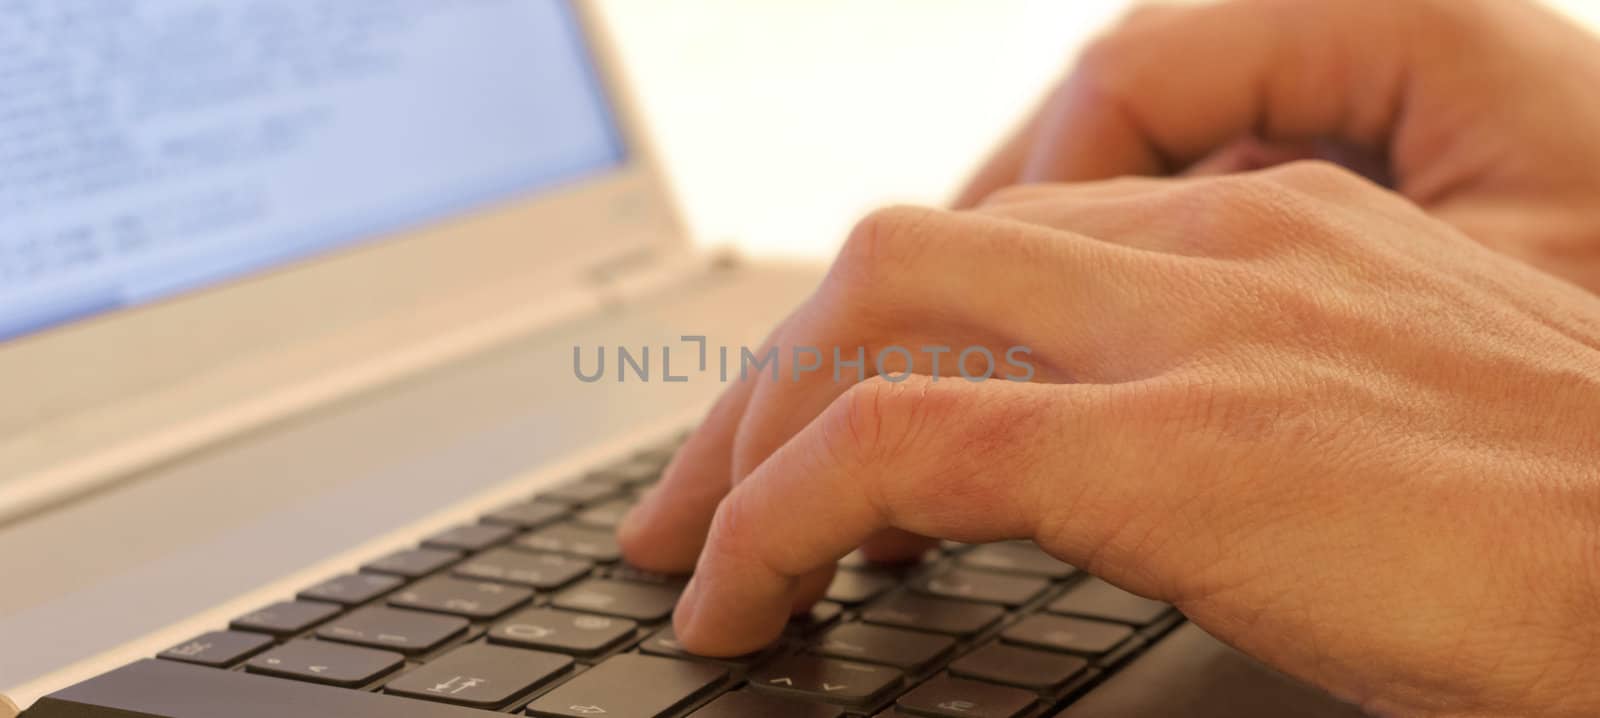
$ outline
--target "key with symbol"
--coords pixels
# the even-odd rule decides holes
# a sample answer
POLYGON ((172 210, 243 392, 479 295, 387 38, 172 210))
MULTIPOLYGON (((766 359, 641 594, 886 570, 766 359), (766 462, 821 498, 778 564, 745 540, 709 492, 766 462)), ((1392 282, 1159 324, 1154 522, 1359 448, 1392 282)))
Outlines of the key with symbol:
POLYGON ((365 603, 404 584, 405 580, 396 576, 378 574, 349 574, 334 578, 300 592, 297 597, 306 600, 331 602, 347 606, 353 606, 365 603))
POLYGON ((619 492, 620 487, 613 483, 602 481, 593 481, 580 478, 567 481, 542 492, 535 496, 535 501, 572 506, 585 506, 597 503, 616 496, 619 492))
POLYGON ((1077 585, 1049 605, 1047 610, 1053 613, 1126 623, 1143 626, 1155 622, 1173 610, 1172 606, 1126 592, 1094 577, 1077 585))
POLYGON ((459 577, 516 584, 542 590, 551 590, 567 584, 584 576, 593 568, 593 563, 588 560, 553 554, 537 554, 509 548, 496 548, 467 560, 453 569, 452 573, 459 577))
POLYGON ((867 571, 839 570, 826 590, 826 598, 831 601, 847 605, 855 605, 871 600, 894 586, 896 582, 894 578, 886 574, 867 571))
POLYGON ((235 631, 216 631, 201 636, 163 651, 156 657, 215 667, 224 667, 270 646, 273 642, 271 638, 260 634, 235 631))
POLYGON ((582 526, 571 523, 557 523, 540 529, 519 538, 515 545, 532 551, 565 554, 604 563, 620 561, 621 553, 613 531, 582 526))
POLYGON ((605 579, 590 579, 578 583, 556 595, 552 602, 555 607, 622 617, 644 622, 654 622, 668 617, 674 609, 680 591, 674 587, 605 579))
POLYGON ((385 685, 385 692, 411 697, 488 709, 498 708, 563 674, 573 666, 574 660, 569 656, 476 643, 459 647, 417 669, 410 671, 385 685))
POLYGON ((637 625, 634 621, 622 618, 597 616, 544 608, 536 608, 518 612, 495 625, 489 632, 489 640, 495 643, 587 656, 601 653, 632 635, 637 625))
POLYGON ((1029 602, 1049 588, 1051 584, 1046 579, 1029 576, 1001 574, 963 569, 950 569, 915 581, 912 585, 913 590, 935 596, 1015 607, 1029 602))
POLYGON ((463 554, 452 550, 425 548, 418 548, 397 551, 362 566, 362 572, 388 574, 414 579, 434 572, 460 559, 463 554))
POLYGON ((960 555, 957 560, 961 565, 979 569, 1036 576, 1051 579, 1064 579, 1076 573, 1076 568, 1050 556, 1032 542, 1002 542, 982 545, 960 555))
POLYGON ((590 507, 577 514, 575 518, 575 522, 588 526, 613 530, 620 526, 623 519, 635 503, 628 499, 614 499, 590 507))
POLYGON ((393 606, 454 615, 476 620, 492 619, 530 600, 534 592, 527 588, 482 581, 473 581, 447 576, 437 576, 422 581, 392 595, 387 602, 393 606))
POLYGON ((334 643, 301 639, 293 641, 259 655, 246 664, 246 670, 250 672, 346 687, 360 686, 391 672, 403 664, 404 658, 398 653, 361 648, 334 643))
POLYGON ((728 677, 728 669, 719 666, 637 654, 622 654, 606 660, 530 703, 527 709, 529 715, 550 718, 567 718, 602 715, 608 718, 656 718, 665 715, 713 689, 728 677))
POLYGON ((465 631, 469 624, 466 619, 377 606, 372 606, 358 610, 318 628, 317 636, 324 639, 381 648, 411 654, 426 652, 465 631))
POLYGON ((691 660, 711 661, 734 667, 748 667, 771 655, 776 645, 767 649, 732 657, 703 657, 687 652, 676 638, 674 627, 668 625, 658 631, 639 645, 639 650, 648 654, 691 660))
POLYGON ((483 522, 516 527, 522 529, 531 529, 546 525, 567 516, 570 512, 569 507, 553 503, 526 502, 505 506, 483 517, 483 522))
POLYGON ((952 675, 1015 686, 1039 692, 1053 693, 1066 686, 1071 681, 1082 676, 1089 667, 1088 661, 1080 657, 1044 652, 998 643, 991 643, 963 656, 950 664, 949 669, 952 675))
POLYGON ((339 613, 341 609, 335 604, 299 600, 279 602, 262 608, 233 620, 229 627, 238 630, 272 634, 278 636, 286 636, 299 633, 339 613))
POLYGON ((797 655, 782 659, 752 673, 748 681, 753 689, 808 700, 821 700, 865 711, 870 710, 901 684, 904 673, 890 667, 830 659, 808 655, 797 655))
POLYGON ((1005 610, 999 606, 934 598, 910 593, 899 593, 877 602, 862 611, 862 619, 868 623, 942 633, 958 636, 970 636, 978 633, 992 625, 1005 615, 1005 610))
POLYGON ((947 718, 1019 718, 1029 713, 1036 703, 1035 695, 1023 690, 962 679, 938 676, 915 688, 899 699, 897 706, 900 711, 921 716, 947 718))
POLYGON ((1032 615, 1008 627, 1000 635, 1007 642, 1045 649, 1092 655, 1106 653, 1134 634, 1133 629, 1125 625, 1047 615, 1032 615))
POLYGON ((480 551, 505 541, 515 535, 517 529, 508 526, 489 524, 467 524, 453 527, 437 533, 424 540, 423 545, 428 548, 474 552, 480 551))
POLYGON ((824 632, 817 641, 815 650, 819 653, 839 658, 891 665, 913 673, 917 673, 953 649, 956 643, 952 638, 924 633, 857 623, 846 623, 824 632))

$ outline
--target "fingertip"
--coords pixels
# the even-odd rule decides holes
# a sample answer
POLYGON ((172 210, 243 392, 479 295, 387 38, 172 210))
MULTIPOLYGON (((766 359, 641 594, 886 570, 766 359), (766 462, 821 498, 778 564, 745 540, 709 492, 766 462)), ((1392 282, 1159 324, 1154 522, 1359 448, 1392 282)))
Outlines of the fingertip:
POLYGON ((731 657, 744 655, 758 650, 780 637, 788 615, 768 616, 760 612, 741 611, 719 603, 728 597, 704 590, 705 581, 692 577, 679 600, 673 616, 673 624, 676 637, 685 650, 696 655, 711 657, 731 657))

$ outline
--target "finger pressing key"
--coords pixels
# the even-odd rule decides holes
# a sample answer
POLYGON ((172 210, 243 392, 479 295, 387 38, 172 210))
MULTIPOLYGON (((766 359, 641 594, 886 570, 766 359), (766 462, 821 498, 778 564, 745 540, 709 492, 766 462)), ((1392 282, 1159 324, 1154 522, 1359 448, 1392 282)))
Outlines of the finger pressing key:
MULTIPOLYGON (((915 376, 896 384, 880 378, 856 386, 733 490, 719 510, 695 576, 678 607, 675 624, 680 640, 692 651, 709 655, 736 655, 760 647, 779 634, 805 578, 835 562, 875 532, 891 527, 970 542, 1033 537, 1044 518, 1043 505, 1075 507, 1071 496, 1061 496, 1061 472, 1087 477, 1087 467, 1069 455, 1098 443, 1096 436, 1112 430, 1101 414, 1106 388, 1092 385, 1042 385, 1006 382, 937 382, 915 376), (1070 445, 1024 439, 1046 435, 1080 437, 1070 445), (1055 490, 1052 502, 1040 501, 1040 493, 1055 490), (1040 466, 1053 467, 1048 475, 1031 470, 1040 466)), ((1111 524, 1090 519, 1108 512, 1082 509, 1081 531, 1091 535, 1111 524)))

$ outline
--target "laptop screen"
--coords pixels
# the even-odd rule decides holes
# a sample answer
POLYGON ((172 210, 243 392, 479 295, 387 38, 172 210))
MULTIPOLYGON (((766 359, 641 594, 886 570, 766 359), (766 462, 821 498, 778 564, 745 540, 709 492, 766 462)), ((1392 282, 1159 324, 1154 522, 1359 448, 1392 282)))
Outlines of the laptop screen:
POLYGON ((0 15, 0 341, 114 309, 135 306, 606 170, 622 163, 625 153, 571 6, 557 0, 133 0, 11 0, 0 15))

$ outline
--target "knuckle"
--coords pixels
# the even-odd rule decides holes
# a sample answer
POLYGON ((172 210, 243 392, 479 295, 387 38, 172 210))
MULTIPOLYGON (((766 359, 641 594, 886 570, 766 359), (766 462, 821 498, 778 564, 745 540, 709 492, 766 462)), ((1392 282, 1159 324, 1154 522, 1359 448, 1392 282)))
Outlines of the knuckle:
POLYGON ((999 208, 1003 206, 1030 202, 1049 195, 1053 187, 1046 184, 1016 184, 1000 188, 987 195, 978 205, 978 210, 999 208))
POLYGON ((878 376, 851 387, 832 407, 823 428, 827 433, 824 443, 835 452, 834 459, 848 467, 860 467, 878 465, 902 451, 915 440, 925 422, 929 394, 923 381, 914 376, 897 383, 878 376))
POLYGON ((1344 195, 1350 192, 1367 188, 1371 184, 1359 175, 1338 164, 1320 159, 1302 159, 1269 168, 1258 173, 1262 178, 1271 180, 1284 187, 1311 193, 1344 195))
POLYGON ((830 281, 843 284, 850 288, 870 288, 889 275, 904 269, 924 252, 928 243, 927 227, 936 210, 904 206, 896 206, 873 211, 857 223, 850 233, 830 273, 830 281))
POLYGON ((1288 250, 1310 241, 1326 238, 1333 234, 1325 224, 1327 212, 1319 198, 1328 196, 1329 190, 1310 190, 1309 185, 1339 185, 1339 196, 1348 195, 1356 185, 1348 177, 1349 173, 1326 162, 1299 162, 1269 170, 1205 178, 1186 185, 1174 192, 1172 213, 1183 217, 1193 233, 1219 253, 1236 259, 1257 258, 1288 250))

